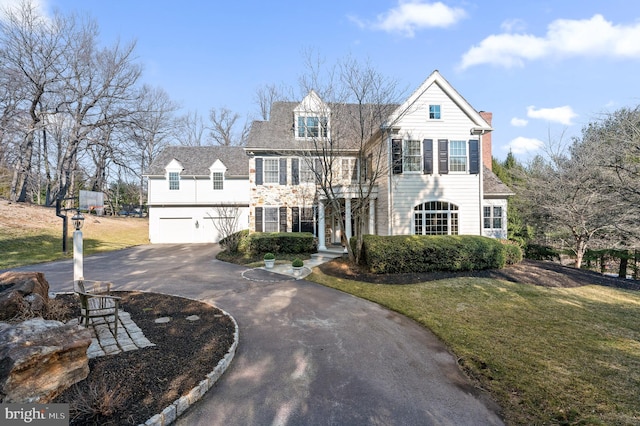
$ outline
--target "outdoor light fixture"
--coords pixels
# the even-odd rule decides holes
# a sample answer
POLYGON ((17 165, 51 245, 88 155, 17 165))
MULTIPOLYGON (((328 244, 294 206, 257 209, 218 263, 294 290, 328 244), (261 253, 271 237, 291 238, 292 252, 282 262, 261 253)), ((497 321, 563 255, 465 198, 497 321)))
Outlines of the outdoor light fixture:
POLYGON ((84 216, 79 212, 81 211, 77 211, 77 213, 71 218, 74 228, 78 231, 82 228, 84 220, 84 216))

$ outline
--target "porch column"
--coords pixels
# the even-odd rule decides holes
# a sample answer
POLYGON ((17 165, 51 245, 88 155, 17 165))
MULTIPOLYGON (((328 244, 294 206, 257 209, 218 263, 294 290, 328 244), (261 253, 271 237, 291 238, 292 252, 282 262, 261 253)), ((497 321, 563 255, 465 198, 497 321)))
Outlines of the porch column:
MULTIPOLYGON (((351 214, 351 198, 345 198, 345 230, 346 244, 349 244, 350 238, 352 237, 351 214)), ((347 247, 345 247, 345 252, 347 251, 347 247)))
POLYGON ((325 221, 325 210, 324 205, 322 201, 318 201, 318 250, 327 250, 325 242, 325 228, 326 230, 325 221))
POLYGON ((371 198, 370 197, 369 204, 369 234, 375 234, 375 199, 371 198))

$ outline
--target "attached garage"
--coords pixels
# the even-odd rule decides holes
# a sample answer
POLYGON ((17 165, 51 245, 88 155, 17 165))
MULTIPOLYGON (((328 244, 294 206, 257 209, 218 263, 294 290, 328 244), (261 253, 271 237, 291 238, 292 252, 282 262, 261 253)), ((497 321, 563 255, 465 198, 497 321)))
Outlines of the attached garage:
POLYGON ((159 228, 163 231, 158 233, 155 243, 185 243, 192 242, 193 236, 193 217, 174 217, 162 218, 159 218, 159 228))

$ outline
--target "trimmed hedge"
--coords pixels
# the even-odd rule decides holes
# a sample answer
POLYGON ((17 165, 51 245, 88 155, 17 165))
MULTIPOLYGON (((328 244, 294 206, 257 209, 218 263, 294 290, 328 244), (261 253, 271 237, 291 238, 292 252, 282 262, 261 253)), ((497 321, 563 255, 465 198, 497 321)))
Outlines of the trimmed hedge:
POLYGON ((240 244, 240 251, 252 256, 260 256, 269 252, 277 254, 280 253, 292 254, 303 253, 315 253, 317 250, 315 239, 312 233, 301 233, 297 232, 293 233, 267 233, 255 232, 247 235, 240 244))
POLYGON ((364 235, 364 260, 371 273, 414 273, 436 271, 457 271, 491 269, 498 269, 504 267, 506 262, 505 247, 499 240, 480 236, 386 236, 364 235))
POLYGON ((504 245, 505 253, 505 260, 507 265, 513 265, 518 263, 522 261, 523 257, 523 252, 519 244, 515 242, 507 240, 501 240, 504 245))

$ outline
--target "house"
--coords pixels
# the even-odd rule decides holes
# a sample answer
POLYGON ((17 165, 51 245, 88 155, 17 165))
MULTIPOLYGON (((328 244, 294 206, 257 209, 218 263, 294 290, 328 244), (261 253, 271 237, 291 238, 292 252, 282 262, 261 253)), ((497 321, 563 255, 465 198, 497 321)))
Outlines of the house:
POLYGON ((301 102, 274 102, 269 121, 257 121, 252 124, 245 150, 249 156, 249 227, 250 231, 312 232, 319 237, 319 249, 340 244, 352 235, 353 226, 361 226, 366 233, 382 235, 484 235, 496 238, 507 238, 507 198, 513 193, 491 172, 491 113, 476 110, 435 70, 401 105, 381 105, 379 109, 358 115, 359 105, 325 103, 313 89, 301 102), (366 133, 353 131, 358 126, 348 121, 364 116, 369 122, 366 133), (325 179, 331 174, 331 196, 317 188, 318 179, 325 179), (364 209, 366 219, 354 224, 354 210, 364 209), (362 181, 369 182, 366 194, 362 190, 362 181), (375 113, 384 114, 377 119, 375 113))
POLYGON ((154 159, 145 175, 148 181, 149 237, 151 243, 198 243, 219 242, 221 234, 248 228, 249 210, 249 180, 246 154, 241 147, 207 146, 200 147, 168 146, 154 159))

